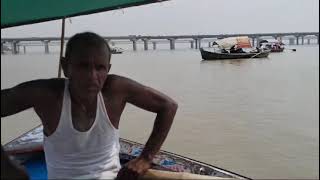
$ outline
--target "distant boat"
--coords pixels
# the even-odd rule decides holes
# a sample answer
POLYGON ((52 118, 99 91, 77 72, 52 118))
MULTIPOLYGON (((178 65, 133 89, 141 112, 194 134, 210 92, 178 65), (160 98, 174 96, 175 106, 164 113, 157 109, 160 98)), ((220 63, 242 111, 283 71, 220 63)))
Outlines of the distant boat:
MULTIPOLYGON (((160 151, 153 160, 152 168, 147 175, 150 179, 170 179, 171 175, 175 177, 179 176, 183 179, 250 179, 229 171, 198 161, 179 155, 165 151, 160 151)), ((31 180, 34 179, 47 179, 47 172, 42 143, 43 143, 43 126, 39 126, 8 143, 4 147, 5 151, 14 159, 18 161, 21 164, 25 166, 31 180)), ((142 151, 144 145, 124 139, 120 139, 120 163, 124 164, 138 156, 142 151)))
POLYGON ((122 48, 116 47, 110 47, 112 55, 113 54, 122 54, 124 51, 122 48))
POLYGON ((206 50, 202 48, 200 48, 201 55, 203 60, 213 60, 232 59, 255 58, 261 58, 268 57, 270 50, 265 51, 259 48, 251 50, 250 52, 243 51, 243 48, 252 48, 249 38, 246 36, 241 36, 239 37, 230 37, 218 40, 213 43, 215 45, 213 49, 209 50, 206 50))
POLYGON ((283 52, 285 48, 284 46, 285 44, 278 40, 273 39, 271 40, 264 40, 260 41, 259 46, 260 44, 260 48, 268 49, 272 52, 283 52))

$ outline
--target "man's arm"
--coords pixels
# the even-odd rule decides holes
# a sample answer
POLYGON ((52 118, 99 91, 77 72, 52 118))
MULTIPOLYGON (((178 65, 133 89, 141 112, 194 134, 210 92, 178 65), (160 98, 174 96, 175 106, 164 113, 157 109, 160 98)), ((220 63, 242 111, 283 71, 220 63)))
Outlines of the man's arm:
POLYGON ((46 94, 43 91, 45 82, 46 84, 46 80, 34 80, 36 81, 31 81, 20 84, 12 88, 1 90, 1 117, 4 117, 12 115, 33 107, 34 107, 44 100, 43 98, 46 98, 42 95, 46 94))
POLYGON ((152 132, 140 156, 147 160, 151 162, 153 158, 160 149, 164 141, 165 140, 170 129, 175 115, 178 107, 177 103, 173 100, 167 96, 149 87, 143 86, 139 84, 132 84, 130 96, 128 98, 128 102, 141 108, 152 112, 157 113, 152 132))
MULTIPOLYGON (((8 89, 1 90, 1 117, 9 116, 30 108, 35 107, 40 101, 43 96, 43 92, 41 92, 41 88, 44 82, 43 80, 38 80, 36 81, 32 81, 20 84, 12 88, 8 89)), ((1 144, 1 178, 8 179, 28 179, 28 175, 23 169, 23 168, 19 166, 10 160, 8 156, 3 149, 1 144)))
POLYGON ((160 149, 170 129, 175 115, 178 107, 177 103, 169 97, 158 91, 149 87, 140 84, 132 80, 124 78, 123 81, 125 85, 123 88, 127 91, 126 101, 136 106, 151 112, 157 113, 152 132, 140 156, 136 159, 128 163, 127 167, 132 171, 136 172, 137 175, 142 175, 151 166, 152 160, 156 154, 160 149))

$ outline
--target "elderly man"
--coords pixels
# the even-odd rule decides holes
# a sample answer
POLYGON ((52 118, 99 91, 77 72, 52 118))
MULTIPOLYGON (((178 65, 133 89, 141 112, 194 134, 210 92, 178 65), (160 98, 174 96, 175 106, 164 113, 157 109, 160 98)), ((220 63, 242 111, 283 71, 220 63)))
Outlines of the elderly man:
POLYGON ((177 103, 173 100, 160 92, 130 79, 116 75, 109 75, 111 54, 110 48, 104 39, 97 34, 87 32, 74 35, 68 42, 65 56, 61 61, 66 79, 62 78, 29 81, 9 89, 1 90, 1 117, 8 116, 33 107, 42 122, 44 137, 44 149, 49 179, 71 179, 75 178, 96 179, 132 179, 144 174, 151 165, 152 160, 166 138, 174 118, 177 108, 177 103), (127 103, 130 103, 145 110, 153 112, 157 114, 152 132, 140 156, 121 167, 119 159, 119 134, 118 129, 121 115, 127 103))

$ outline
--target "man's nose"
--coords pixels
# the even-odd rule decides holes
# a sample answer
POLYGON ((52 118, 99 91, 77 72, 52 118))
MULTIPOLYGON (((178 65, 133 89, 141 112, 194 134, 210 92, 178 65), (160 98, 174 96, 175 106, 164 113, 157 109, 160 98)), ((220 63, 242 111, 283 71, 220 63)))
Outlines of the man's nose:
POLYGON ((89 70, 88 75, 89 73, 89 79, 92 80, 97 80, 97 71, 94 67, 90 67, 89 70))

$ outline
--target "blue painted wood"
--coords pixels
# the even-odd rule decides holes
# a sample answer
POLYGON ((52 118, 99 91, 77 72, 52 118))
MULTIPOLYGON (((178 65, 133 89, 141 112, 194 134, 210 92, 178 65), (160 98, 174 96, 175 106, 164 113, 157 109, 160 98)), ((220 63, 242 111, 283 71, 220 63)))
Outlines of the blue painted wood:
POLYGON ((29 175, 30 179, 31 180, 42 180, 47 179, 47 171, 45 159, 44 154, 37 156, 30 159, 24 163, 23 164, 25 167, 29 175))

